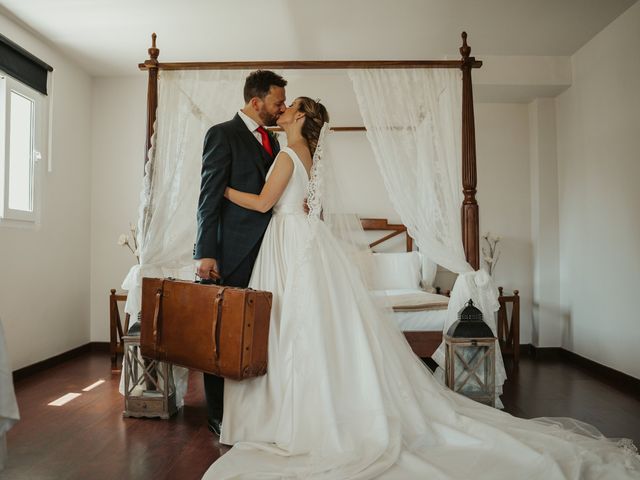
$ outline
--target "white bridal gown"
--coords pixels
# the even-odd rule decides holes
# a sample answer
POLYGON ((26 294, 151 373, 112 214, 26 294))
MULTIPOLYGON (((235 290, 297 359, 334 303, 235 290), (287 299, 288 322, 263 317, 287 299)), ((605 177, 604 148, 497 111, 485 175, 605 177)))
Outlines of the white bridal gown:
POLYGON ((226 380, 221 442, 235 446, 212 465, 203 477, 208 480, 239 479, 493 479, 617 479, 640 478, 640 460, 633 446, 571 432, 561 427, 515 417, 457 395, 442 386, 411 350, 399 328, 374 305, 357 269, 324 223, 303 213, 303 200, 307 197, 308 179, 304 166, 293 150, 284 148, 294 161, 294 173, 274 211, 252 274, 251 288, 274 292, 269 339, 268 374, 240 382, 226 380))

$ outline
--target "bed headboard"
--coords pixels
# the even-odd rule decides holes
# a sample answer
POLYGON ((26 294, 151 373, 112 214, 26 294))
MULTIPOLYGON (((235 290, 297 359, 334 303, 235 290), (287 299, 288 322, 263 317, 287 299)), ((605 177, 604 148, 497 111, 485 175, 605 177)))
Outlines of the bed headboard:
POLYGON ((409 235, 405 226, 401 224, 390 224, 387 219, 381 218, 362 218, 360 220, 364 230, 367 231, 376 231, 391 232, 376 240, 369 245, 370 249, 392 238, 404 233, 406 236, 406 251, 410 253, 413 249, 413 239, 409 235))

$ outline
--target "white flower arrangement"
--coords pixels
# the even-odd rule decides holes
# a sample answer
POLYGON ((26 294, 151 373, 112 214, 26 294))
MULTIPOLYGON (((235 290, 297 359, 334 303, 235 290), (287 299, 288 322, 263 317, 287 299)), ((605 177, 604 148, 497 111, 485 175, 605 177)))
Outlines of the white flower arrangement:
POLYGON ((483 260, 487 264, 488 272, 492 277, 496 267, 498 261, 500 257, 500 250, 498 249, 498 245, 501 239, 500 235, 493 236, 491 232, 487 232, 482 238, 486 243, 488 245, 482 247, 483 260))
POLYGON ((140 263, 139 258, 139 249, 137 241, 137 227, 132 223, 130 223, 129 230, 126 234, 120 234, 118 241, 118 245, 128 247, 132 254, 136 257, 137 263, 140 263))

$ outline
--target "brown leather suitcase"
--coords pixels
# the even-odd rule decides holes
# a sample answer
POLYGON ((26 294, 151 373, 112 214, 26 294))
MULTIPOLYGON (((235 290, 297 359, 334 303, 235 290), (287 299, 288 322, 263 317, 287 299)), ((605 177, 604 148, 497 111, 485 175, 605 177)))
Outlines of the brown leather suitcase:
POLYGON ((272 294, 267 292, 171 279, 143 278, 140 345, 142 356, 171 363, 236 380, 265 374, 267 369, 268 337, 272 294))

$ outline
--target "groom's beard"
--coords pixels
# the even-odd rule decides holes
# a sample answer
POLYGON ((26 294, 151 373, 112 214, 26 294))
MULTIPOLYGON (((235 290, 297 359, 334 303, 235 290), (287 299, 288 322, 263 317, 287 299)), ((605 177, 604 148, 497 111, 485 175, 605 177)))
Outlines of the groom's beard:
POLYGON ((262 111, 258 113, 265 127, 266 126, 276 126, 277 119, 278 119, 280 115, 279 114, 273 115, 269 113, 266 111, 262 111))

